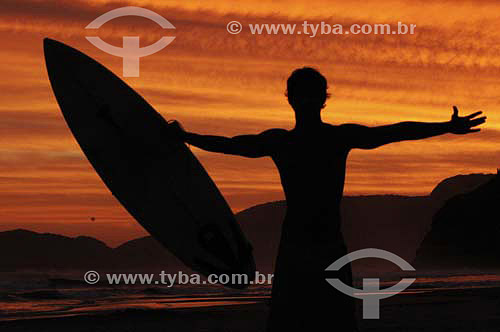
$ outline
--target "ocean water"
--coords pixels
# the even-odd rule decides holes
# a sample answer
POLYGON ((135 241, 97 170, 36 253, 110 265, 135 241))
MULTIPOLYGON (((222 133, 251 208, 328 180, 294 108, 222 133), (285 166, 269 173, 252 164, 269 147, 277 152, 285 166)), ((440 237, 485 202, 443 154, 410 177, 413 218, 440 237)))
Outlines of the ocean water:
MULTIPOLYGON (((101 283, 89 286, 82 281, 82 274, 74 273, 62 274, 31 272, 0 273, 0 321, 27 319, 47 317, 59 317, 105 313, 109 313, 129 309, 142 309, 147 310, 209 307, 264 302, 269 301, 271 285, 253 285, 244 290, 234 290, 215 285, 193 285, 155 286, 108 285, 101 283)), ((469 274, 436 272, 417 276, 417 281, 396 297, 387 305, 421 303, 423 297, 413 297, 417 294, 424 294, 426 303, 443 301, 439 294, 449 294, 454 291, 461 291, 457 294, 483 289, 500 289, 500 273, 479 273, 469 274)), ((381 277, 380 288, 385 288, 399 282, 404 275, 398 274, 388 274, 381 277)), ((355 281, 356 288, 361 288, 361 278, 355 281)))
POLYGON ((270 285, 254 285, 244 290, 235 290, 216 285, 183 285, 175 284, 171 287, 152 285, 111 285, 101 282, 95 285, 86 284, 83 280, 81 273, 68 273, 64 274, 47 272, 42 273, 30 272, 7 273, 3 272, 0 276, 0 321, 48 317, 61 317, 87 314, 108 313, 128 309, 142 309, 147 310, 177 308, 192 308, 212 306, 221 306, 261 302, 269 298, 270 285))

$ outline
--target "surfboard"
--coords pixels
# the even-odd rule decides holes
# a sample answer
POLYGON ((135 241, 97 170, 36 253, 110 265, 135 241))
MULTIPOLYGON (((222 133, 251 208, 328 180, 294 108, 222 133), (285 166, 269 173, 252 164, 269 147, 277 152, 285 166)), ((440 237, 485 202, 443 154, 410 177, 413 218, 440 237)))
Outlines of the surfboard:
POLYGON ((49 78, 54 94, 66 122, 84 154, 109 190, 133 217, 140 224, 159 242, 191 269, 205 275, 228 275, 230 280, 224 285, 235 288, 245 288, 235 275, 246 275, 249 281, 253 280, 255 273, 255 264, 250 244, 242 232, 230 208, 220 192, 203 167, 187 146, 173 136, 168 123, 149 103, 123 81, 101 64, 79 51, 58 41, 46 38, 44 43, 45 60, 49 78))

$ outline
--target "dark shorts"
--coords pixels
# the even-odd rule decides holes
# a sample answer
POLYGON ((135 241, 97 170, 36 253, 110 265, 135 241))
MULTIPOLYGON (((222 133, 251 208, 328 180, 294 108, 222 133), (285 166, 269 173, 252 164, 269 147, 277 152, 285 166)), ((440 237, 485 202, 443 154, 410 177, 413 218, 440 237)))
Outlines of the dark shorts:
POLYGON ((282 331, 355 331, 354 299, 337 290, 327 282, 325 278, 338 278, 348 285, 352 285, 352 272, 349 264, 338 271, 324 271, 327 267, 339 258, 348 253, 340 231, 332 232, 321 237, 324 240, 314 240, 315 236, 308 236, 307 231, 299 230, 301 234, 286 228, 287 224, 285 221, 274 274, 270 313, 267 332, 282 331))

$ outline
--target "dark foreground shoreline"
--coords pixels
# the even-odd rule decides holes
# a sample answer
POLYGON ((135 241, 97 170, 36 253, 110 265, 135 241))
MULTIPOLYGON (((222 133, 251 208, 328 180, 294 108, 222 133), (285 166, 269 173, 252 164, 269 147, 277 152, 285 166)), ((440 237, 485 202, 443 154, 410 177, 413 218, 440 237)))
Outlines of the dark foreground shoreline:
POLYGON ((200 308, 146 310, 136 309, 129 309, 119 312, 102 314, 52 318, 42 318, 0 322, 0 332, 49 332, 65 331, 78 332, 100 332, 125 331, 129 332, 142 331, 152 332, 161 331, 190 332, 198 331, 203 332, 247 332, 264 331, 267 315, 268 307, 265 303, 234 305, 200 308))
MULTIPOLYGON (((269 309, 267 301, 257 301, 252 303, 207 307, 164 309, 127 309, 122 311, 66 317, 29 319, 0 322, 0 332, 56 332, 60 331, 85 332, 143 331, 148 332, 166 331, 185 332, 264 332, 269 309)), ((478 332, 500 332, 500 288, 482 288, 436 290, 397 295, 384 300, 380 309, 380 320, 359 320, 360 330, 364 332, 391 332, 412 331, 439 332, 443 331, 478 332)), ((332 327, 335 327, 335 313, 332 309, 332 327)), ((358 301, 358 317, 361 311, 360 301, 358 301)), ((308 305, 302 303, 296 305, 308 305)))

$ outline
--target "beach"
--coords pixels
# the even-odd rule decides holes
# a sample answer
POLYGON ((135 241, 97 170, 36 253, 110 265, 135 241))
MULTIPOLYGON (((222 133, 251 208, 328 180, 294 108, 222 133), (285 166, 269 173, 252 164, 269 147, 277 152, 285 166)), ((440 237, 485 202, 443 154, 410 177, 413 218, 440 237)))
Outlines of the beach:
POLYGON ((109 314, 88 315, 69 317, 23 320, 0 323, 0 331, 72 331, 76 332, 93 331, 171 331, 182 332, 195 331, 206 332, 239 331, 243 332, 264 331, 268 308, 264 303, 255 304, 222 306, 203 308, 194 308, 167 310, 150 310, 130 309, 109 314))
MULTIPOLYGON (((0 307, 0 331, 75 331, 79 332, 102 331, 146 331, 257 332, 264 331, 269 308, 269 288, 237 293, 219 288, 210 292, 199 289, 192 289, 186 292, 192 294, 188 296, 180 294, 180 289, 174 292, 148 288, 144 290, 128 291, 124 293, 124 289, 111 291, 94 290, 92 295, 84 295, 81 290, 71 292, 80 297, 62 296, 70 291, 47 292, 35 291, 30 292, 31 300, 6 299, 5 294, 0 307)), ((498 276, 483 276, 450 276, 442 278, 422 278, 403 293, 381 300, 380 319, 365 320, 361 318, 361 300, 357 301, 357 311, 360 331, 468 331, 500 331, 500 287, 498 287, 498 276)), ((335 323, 335 313, 332 309, 332 327, 335 323)), ((299 307, 307 303, 297 303, 299 307)))

